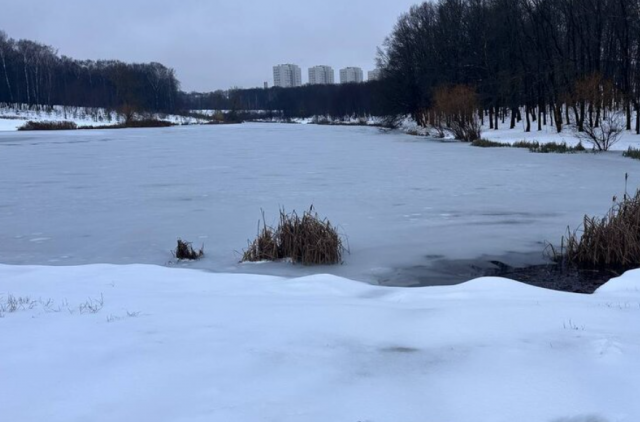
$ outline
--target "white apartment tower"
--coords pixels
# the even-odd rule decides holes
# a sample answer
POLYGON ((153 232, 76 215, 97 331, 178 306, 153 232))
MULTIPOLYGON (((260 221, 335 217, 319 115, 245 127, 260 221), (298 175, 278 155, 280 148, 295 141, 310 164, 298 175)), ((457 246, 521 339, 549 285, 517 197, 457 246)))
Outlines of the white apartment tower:
POLYGON ((273 67, 274 82, 274 86, 281 87, 297 87, 302 85, 301 70, 299 66, 292 64, 282 64, 273 67))
POLYGON ((317 85, 334 84, 335 80, 335 74, 333 68, 329 66, 321 65, 309 68, 309 84, 313 85, 317 85))
POLYGON ((361 68, 355 67, 348 67, 340 70, 340 83, 359 83, 363 82, 363 72, 361 68))

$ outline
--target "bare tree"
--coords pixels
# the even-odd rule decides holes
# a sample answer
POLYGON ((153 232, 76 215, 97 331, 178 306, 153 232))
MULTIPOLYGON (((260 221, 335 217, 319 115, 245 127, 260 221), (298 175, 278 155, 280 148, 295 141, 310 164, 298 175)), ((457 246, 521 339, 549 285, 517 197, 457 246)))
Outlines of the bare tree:
POLYGON ((618 141, 624 130, 624 123, 625 119, 624 112, 620 111, 612 111, 607 116, 602 118, 599 125, 592 125, 588 124, 583 126, 583 130, 580 132, 578 127, 574 125, 574 132, 577 138, 591 145, 596 151, 606 151, 618 141))

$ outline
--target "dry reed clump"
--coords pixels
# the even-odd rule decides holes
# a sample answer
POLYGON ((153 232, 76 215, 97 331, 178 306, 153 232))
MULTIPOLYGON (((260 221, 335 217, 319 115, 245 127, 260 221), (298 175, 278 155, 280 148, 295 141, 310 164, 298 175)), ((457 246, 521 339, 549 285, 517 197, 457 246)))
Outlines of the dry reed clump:
POLYGON ((295 211, 290 214, 281 209, 279 223, 276 229, 267 226, 263 214, 262 227, 254 241, 249 243, 249 247, 244 253, 242 262, 254 262, 267 260, 272 261, 289 259, 294 263, 300 263, 304 265, 330 265, 342 263, 342 254, 345 249, 338 231, 327 219, 321 220, 311 207, 309 211, 304 212, 301 218, 295 211))
POLYGON ((183 241, 179 238, 177 241, 177 247, 173 253, 176 258, 180 260, 198 260, 204 256, 204 246, 198 250, 194 250, 191 243, 183 241))
POLYGON ((78 128, 75 122, 69 121, 29 121, 17 129, 20 131, 35 131, 58 130, 75 130, 78 128))
POLYGON ((544 143, 540 143, 536 141, 530 141, 522 140, 524 141, 519 141, 512 144, 512 147, 517 148, 524 148, 529 149, 530 152, 539 153, 566 153, 585 152, 586 150, 581 141, 575 146, 568 146, 565 142, 559 143, 554 142, 544 143))
POLYGON ((628 270, 640 266, 640 190, 632 197, 625 194, 623 201, 618 201, 614 196, 614 205, 603 218, 585 216, 580 236, 578 230, 573 231, 569 230, 567 236, 563 237, 559 253, 551 246, 552 256, 556 261, 574 266, 581 269, 591 269, 610 270, 618 272, 628 270))
POLYGON ((637 149, 630 146, 627 151, 623 152, 623 156, 626 157, 634 159, 640 159, 640 149, 637 149))
POLYGON ((487 148, 500 147, 510 147, 510 145, 509 144, 492 141, 482 138, 481 139, 477 139, 471 143, 472 146, 479 147, 487 148))

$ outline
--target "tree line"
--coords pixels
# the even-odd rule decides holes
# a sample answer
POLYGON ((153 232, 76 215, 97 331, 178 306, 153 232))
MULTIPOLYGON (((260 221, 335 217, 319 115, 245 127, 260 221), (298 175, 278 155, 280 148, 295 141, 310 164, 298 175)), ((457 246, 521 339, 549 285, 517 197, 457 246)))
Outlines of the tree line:
POLYGON ((46 106, 61 105, 91 107, 102 107, 110 109, 130 108, 147 111, 172 112, 179 110, 179 93, 180 85, 174 70, 158 63, 138 64, 129 64, 114 60, 82 61, 59 55, 56 50, 50 46, 27 40, 14 40, 0 30, 0 103, 25 104, 32 106, 46 106))
POLYGON ((491 128, 499 128, 507 115, 510 127, 522 119, 526 132, 550 123, 559 131, 570 122, 580 131, 595 127, 614 113, 622 118, 627 130, 631 130, 635 115, 635 131, 640 134, 640 13, 640 0, 441 0, 416 5, 400 18, 378 55, 378 61, 384 76, 384 102, 391 113, 408 113, 424 125, 460 124, 476 118, 488 119, 491 128))
POLYGON ((306 85, 301 87, 289 88, 274 87, 267 89, 260 88, 246 89, 232 89, 228 91, 218 91, 210 93, 183 93, 181 100, 186 109, 195 110, 267 110, 280 113, 284 118, 300 117, 323 116, 327 115, 337 117, 375 115, 380 116, 385 114, 381 83, 377 80, 365 83, 357 83, 329 85, 306 85))

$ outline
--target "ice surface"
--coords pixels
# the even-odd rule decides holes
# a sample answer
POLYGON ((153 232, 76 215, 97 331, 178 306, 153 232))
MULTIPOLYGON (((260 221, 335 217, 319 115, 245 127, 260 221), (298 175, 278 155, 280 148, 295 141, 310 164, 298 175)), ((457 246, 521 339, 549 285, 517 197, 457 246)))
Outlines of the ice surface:
POLYGON ((221 272, 246 272, 296 276, 325 272, 369 282, 393 275, 396 269, 429 264, 429 257, 442 256, 453 259, 471 259, 480 255, 513 252, 542 252, 544 241, 558 241, 568 225, 579 225, 584 214, 602 214, 609 208, 613 194, 622 195, 625 172, 630 173, 629 191, 640 185, 640 162, 622 157, 619 152, 571 155, 533 154, 521 149, 485 149, 364 127, 337 127, 306 125, 245 124, 237 125, 65 132, 8 132, 0 134, 0 262, 10 264, 69 265, 100 263, 126 264, 140 263, 165 265, 173 260, 170 251, 179 237, 205 246, 206 258, 198 263, 181 265, 221 272), (255 235, 262 208, 269 224, 276 222, 279 207, 303 211, 312 204, 347 235, 352 254, 345 256, 345 265, 318 269, 285 264, 239 265, 240 252, 255 235))
POLYGON ((385 288, 324 275, 295 279, 250 275, 214 274, 141 265, 127 266, 34 267, 0 265, 0 306, 12 296, 30 304, 0 317, 0 405, 2 420, 26 422, 121 421, 327 422, 332 421, 420 422, 425 421, 478 422, 554 422, 634 422, 640 420, 640 324, 640 271, 629 272, 593 295, 580 295, 544 290, 503 279, 478 279, 461 285, 415 289, 385 288), (79 310, 89 299, 104 303, 97 313, 79 310))

